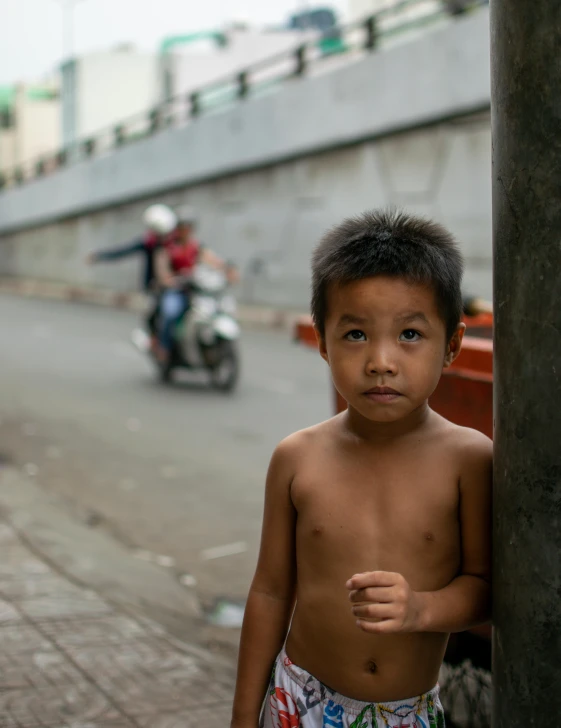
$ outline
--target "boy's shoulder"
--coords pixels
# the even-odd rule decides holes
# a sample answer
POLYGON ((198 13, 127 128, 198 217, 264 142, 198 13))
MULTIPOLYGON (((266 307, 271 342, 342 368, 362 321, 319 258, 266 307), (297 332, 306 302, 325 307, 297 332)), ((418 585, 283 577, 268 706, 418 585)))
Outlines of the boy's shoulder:
POLYGON ((455 456, 462 462, 469 463, 475 461, 491 461, 493 452, 493 444, 491 439, 479 431, 474 429, 458 425, 453 423, 439 415, 433 412, 434 420, 434 428, 435 436, 443 447, 450 448, 455 456))
POLYGON ((340 431, 340 427, 339 423, 341 415, 338 415, 325 421, 307 428, 298 431, 283 439, 277 446, 273 457, 276 459, 288 460, 299 459, 306 455, 316 448, 324 446, 335 439, 340 431))

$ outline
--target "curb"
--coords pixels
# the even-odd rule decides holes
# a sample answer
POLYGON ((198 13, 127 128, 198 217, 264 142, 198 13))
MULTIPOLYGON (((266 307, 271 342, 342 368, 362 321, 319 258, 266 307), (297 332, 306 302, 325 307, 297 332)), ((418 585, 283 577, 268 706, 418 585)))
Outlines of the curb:
MULTIPOLYGON (((84 303, 104 307, 126 310, 141 314, 146 310, 147 298, 143 293, 131 292, 121 292, 89 286, 51 282, 34 279, 0 277, 0 293, 29 298, 53 300, 84 303)), ((244 326, 264 328, 274 330, 292 332, 297 322, 303 317, 302 313, 287 310, 270 308, 245 304, 238 304, 238 320, 244 326)))

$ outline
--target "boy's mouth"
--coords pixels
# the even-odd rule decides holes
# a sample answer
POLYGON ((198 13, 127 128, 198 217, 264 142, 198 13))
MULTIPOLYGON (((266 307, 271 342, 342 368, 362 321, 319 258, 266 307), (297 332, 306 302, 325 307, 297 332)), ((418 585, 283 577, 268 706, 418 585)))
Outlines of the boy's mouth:
POLYGON ((401 393, 394 389, 389 387, 374 387, 364 393, 366 397, 373 401, 380 403, 392 402, 401 396, 401 393))

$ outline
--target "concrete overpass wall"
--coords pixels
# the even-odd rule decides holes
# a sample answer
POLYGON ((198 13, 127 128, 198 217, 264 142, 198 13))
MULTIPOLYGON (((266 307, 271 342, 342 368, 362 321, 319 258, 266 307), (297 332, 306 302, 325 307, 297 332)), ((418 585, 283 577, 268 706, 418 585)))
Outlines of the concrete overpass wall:
POLYGON ((174 204, 187 201, 200 210, 200 237, 222 254, 239 262, 243 272, 241 296, 245 302, 296 308, 307 307, 310 250, 325 229, 343 217, 377 205, 395 204, 433 216, 450 226, 461 241, 468 261, 467 288, 488 296, 491 288, 490 132, 489 115, 488 13, 484 10, 464 20, 441 27, 410 42, 361 59, 328 74, 291 81, 280 92, 248 101, 180 128, 164 132, 105 157, 86 162, 0 195, 0 275, 34 277, 130 290, 138 283, 134 262, 87 268, 82 263, 86 251, 121 242, 137 234, 141 211, 149 201, 159 200, 174 204))

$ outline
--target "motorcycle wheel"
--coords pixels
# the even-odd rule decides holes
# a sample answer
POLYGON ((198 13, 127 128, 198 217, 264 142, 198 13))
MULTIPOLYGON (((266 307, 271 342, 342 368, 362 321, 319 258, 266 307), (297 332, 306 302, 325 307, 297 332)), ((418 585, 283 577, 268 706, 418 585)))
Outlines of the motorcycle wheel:
POLYGON ((173 382, 173 373, 178 363, 178 361, 176 345, 174 344, 170 357, 167 363, 163 364, 159 362, 156 362, 158 370, 160 381, 165 384, 169 384, 173 382))
POLYGON ((235 346, 232 341, 220 340, 216 343, 215 362, 210 369, 212 386, 219 391, 230 392, 235 388, 239 377, 239 357, 235 346))
POLYGON ((168 363, 167 365, 158 364, 159 373, 160 381, 165 384, 170 384, 173 380, 173 366, 168 363))

